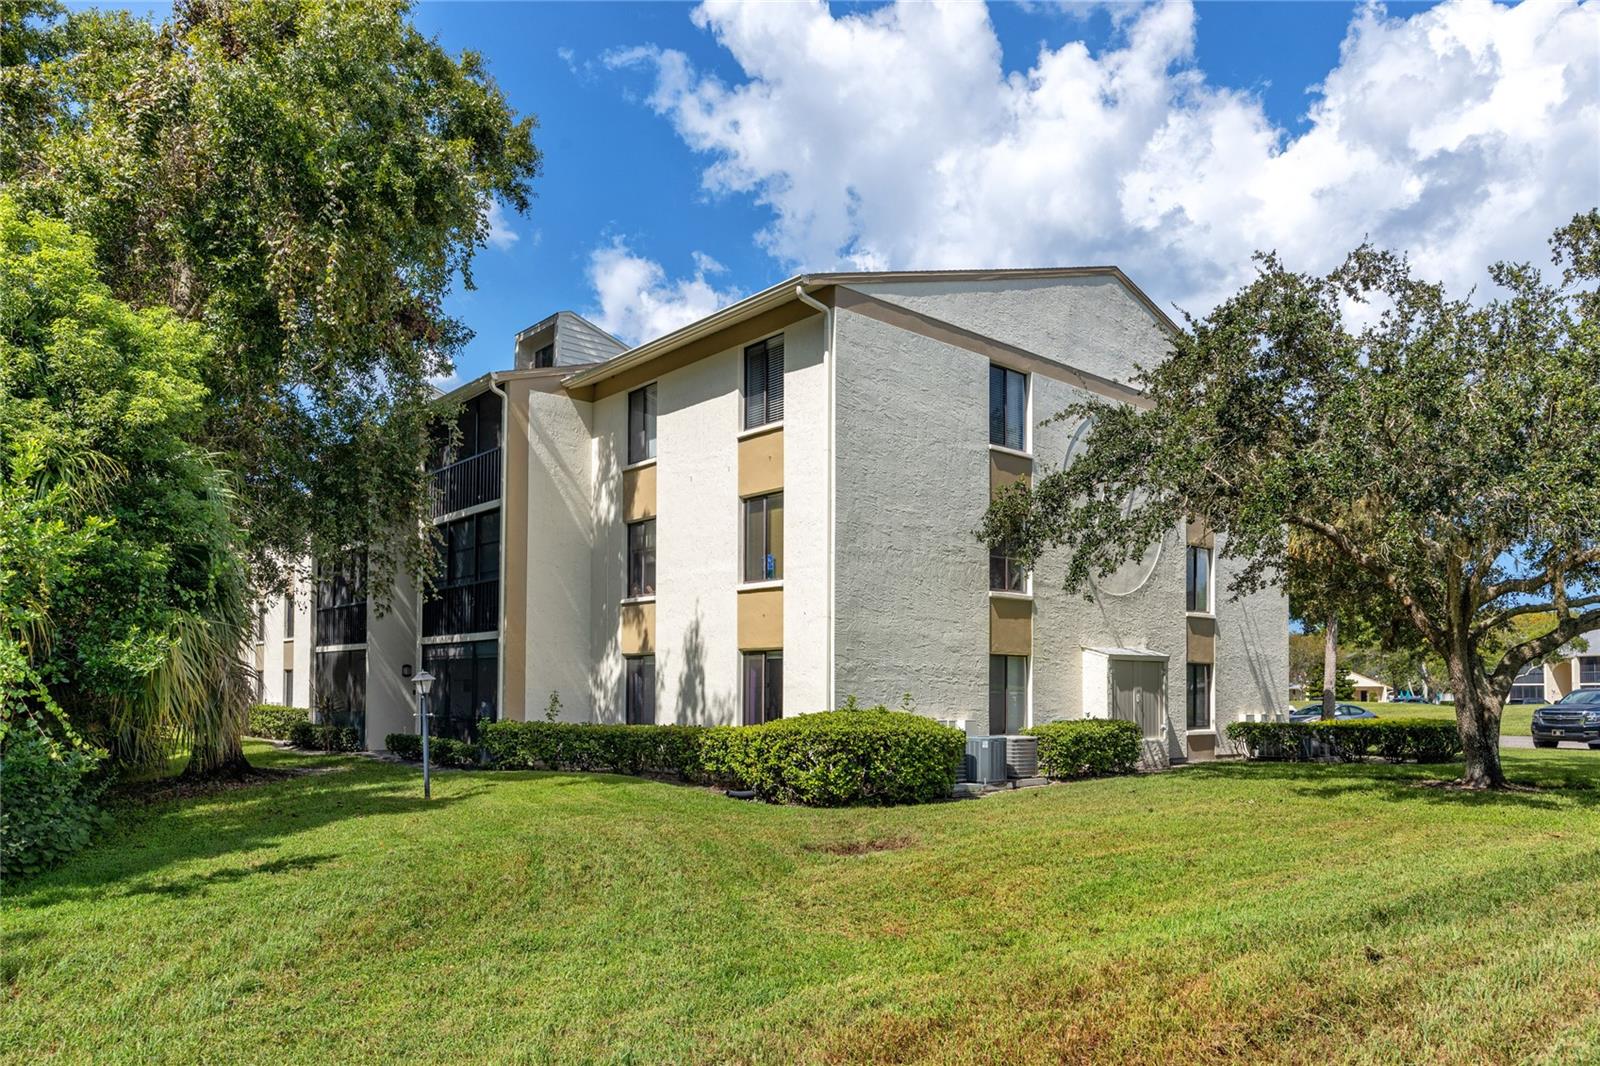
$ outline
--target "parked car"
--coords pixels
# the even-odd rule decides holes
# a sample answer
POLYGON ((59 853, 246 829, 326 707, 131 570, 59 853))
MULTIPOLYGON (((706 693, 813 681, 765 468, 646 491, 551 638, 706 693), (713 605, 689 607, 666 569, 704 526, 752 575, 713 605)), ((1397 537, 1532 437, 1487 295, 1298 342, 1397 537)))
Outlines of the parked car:
MULTIPOLYGON (((1335 703, 1335 721, 1345 721, 1363 719, 1374 719, 1378 717, 1375 713, 1352 703, 1335 703)), ((1290 722, 1309 722, 1319 720, 1322 715, 1322 704, 1317 703, 1307 705, 1291 712, 1290 722)))
POLYGON ((1554 703, 1536 709, 1533 715, 1531 729, 1534 746, 1541 748, 1554 748, 1564 741, 1586 743, 1592 748, 1600 749, 1600 689, 1588 689, 1571 692, 1554 703))

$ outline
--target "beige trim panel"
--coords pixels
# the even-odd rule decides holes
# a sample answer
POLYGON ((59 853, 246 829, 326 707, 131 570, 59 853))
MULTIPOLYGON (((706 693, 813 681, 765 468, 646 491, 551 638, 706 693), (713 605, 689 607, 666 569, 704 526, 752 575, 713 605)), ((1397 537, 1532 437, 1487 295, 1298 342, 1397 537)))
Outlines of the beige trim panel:
POLYGON ((783 487, 784 436, 781 425, 769 431, 744 437, 738 441, 738 495, 744 498, 780 491, 783 487))
POLYGON ((737 595, 737 630, 738 646, 741 651, 781 650, 783 646, 783 588, 763 588, 739 591, 737 595))
POLYGON ((1209 549, 1214 548, 1214 534, 1203 520, 1191 520, 1186 523, 1186 545, 1191 546, 1204 547, 1209 549))
POLYGON ((1210 761, 1215 759, 1216 755, 1217 741, 1215 736, 1207 733, 1192 733, 1187 736, 1188 756, 1193 761, 1210 761))
POLYGON ((1216 618, 1192 616, 1187 619, 1187 648, 1186 657, 1189 662, 1209 664, 1215 661, 1216 618))
POLYGON ((620 624, 619 647, 622 655, 629 656, 655 654, 655 603, 623 604, 620 611, 620 624))
POLYGON ((500 715, 504 720, 525 720, 526 646, 530 411, 533 383, 524 379, 501 382, 506 395, 505 428, 502 462, 504 480, 500 511, 504 571, 500 591, 502 618, 499 667, 502 675, 500 715))
POLYGON ((1018 481, 1030 482, 1033 464, 1031 459, 1023 456, 990 449, 990 486, 992 495, 1018 481))
POLYGON ((1032 652, 1033 620, 1033 604, 1031 600, 1012 597, 990 597, 990 654, 1029 656, 1032 652))
POLYGON ((633 522, 657 516, 657 471, 655 463, 645 466, 624 470, 623 475, 623 513, 625 522, 633 522))
POLYGON ((1152 409, 1154 403, 1140 391, 1102 376, 1062 365, 1030 351, 846 287, 836 288, 836 306, 892 326, 1046 377, 1063 381, 1085 391, 1142 409, 1152 409))

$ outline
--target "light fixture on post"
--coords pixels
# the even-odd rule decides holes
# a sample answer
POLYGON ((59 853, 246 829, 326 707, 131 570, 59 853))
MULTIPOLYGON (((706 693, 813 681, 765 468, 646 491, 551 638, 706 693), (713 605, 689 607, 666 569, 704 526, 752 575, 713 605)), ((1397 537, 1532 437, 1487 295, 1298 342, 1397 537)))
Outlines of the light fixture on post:
POLYGON ((418 713, 422 746, 422 755, 424 790, 425 799, 431 799, 431 784, 429 750, 429 720, 431 716, 427 704, 428 697, 434 678, 429 672, 423 670, 410 679, 418 697, 418 713))

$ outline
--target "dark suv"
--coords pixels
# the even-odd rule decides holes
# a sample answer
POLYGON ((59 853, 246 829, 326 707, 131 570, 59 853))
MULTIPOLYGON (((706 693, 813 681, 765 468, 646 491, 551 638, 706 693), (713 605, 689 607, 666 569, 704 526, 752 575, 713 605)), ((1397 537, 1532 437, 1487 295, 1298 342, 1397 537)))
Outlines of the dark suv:
POLYGON ((1553 748, 1563 741, 1586 743, 1592 748, 1600 749, 1600 689, 1589 689, 1571 692, 1554 703, 1535 710, 1530 731, 1536 748, 1553 748))

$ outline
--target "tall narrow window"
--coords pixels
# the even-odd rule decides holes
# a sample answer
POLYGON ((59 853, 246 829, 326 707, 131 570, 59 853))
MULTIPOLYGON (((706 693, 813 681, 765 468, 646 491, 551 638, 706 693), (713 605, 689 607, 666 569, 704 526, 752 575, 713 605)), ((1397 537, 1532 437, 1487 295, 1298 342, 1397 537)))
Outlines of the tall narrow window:
POLYGON ((1186 562, 1186 611, 1207 614, 1212 611, 1211 572, 1211 550, 1203 547, 1192 546, 1187 549, 1186 562))
POLYGON ((533 368, 549 368, 554 366, 554 359, 555 349, 553 344, 547 344, 536 350, 533 357, 533 368))
POLYGON ((744 582, 755 582, 781 579, 783 574, 783 493, 780 492, 744 500, 744 582))
POLYGON ((1027 395, 1027 379, 1025 374, 991 363, 989 412, 990 422, 990 443, 1021 451, 1027 448, 1026 419, 1027 395))
POLYGON ((256 630, 255 637, 257 644, 265 641, 265 631, 266 611, 264 608, 259 610, 256 621, 256 630))
POLYGON ((285 609, 284 636, 286 640, 295 639, 295 599, 291 593, 285 597, 284 605, 285 609))
POLYGON ((1600 687, 1600 657, 1594 656, 1586 656, 1579 659, 1579 683, 1581 687, 1600 687))
POLYGON ((777 651, 747 653, 743 655, 743 725, 756 725, 782 717, 782 653, 777 651))
POLYGON ((625 657, 624 686, 625 721, 630 725, 655 724, 656 719, 655 700, 655 664, 653 656, 625 657))
POLYGON ((294 673, 292 669, 284 669, 283 677, 282 703, 287 706, 294 706, 294 673))
POLYGON ((1209 729, 1211 725, 1212 693, 1212 664, 1189 663, 1187 670, 1186 720, 1188 729, 1195 730, 1209 729))
POLYGON ((1012 559, 1002 552, 991 552, 990 561, 990 587, 992 591, 1025 592, 1026 571, 1012 559))
POLYGON ((655 535, 655 519, 628 524, 628 552, 627 595, 631 598, 654 596, 656 576, 655 535))
POLYGON ((749 346, 745 349, 744 360, 745 409, 744 428, 749 429, 783 420, 784 366, 784 338, 780 335, 749 346))
POLYGON ((656 384, 652 383, 629 393, 629 418, 628 463, 637 463, 656 457, 656 384))
POLYGON ((990 685, 989 730, 992 735, 1015 734, 1027 727, 1028 657, 1007 655, 990 655, 990 685))

